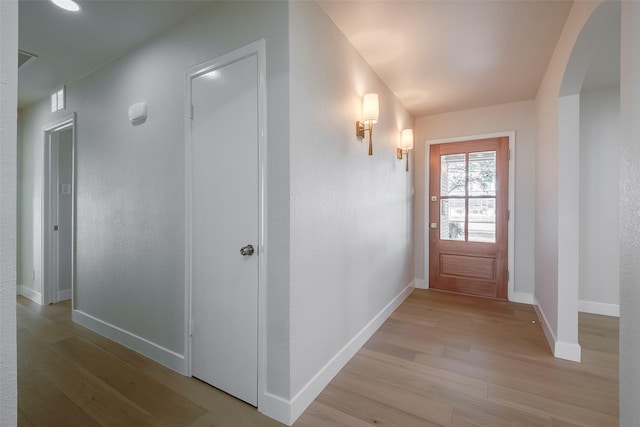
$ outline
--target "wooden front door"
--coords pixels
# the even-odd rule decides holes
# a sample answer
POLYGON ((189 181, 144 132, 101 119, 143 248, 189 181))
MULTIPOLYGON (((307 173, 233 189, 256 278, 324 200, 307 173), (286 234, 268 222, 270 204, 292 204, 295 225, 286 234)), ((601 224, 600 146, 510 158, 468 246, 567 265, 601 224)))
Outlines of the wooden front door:
POLYGON ((429 288, 503 299, 507 298, 508 179, 508 137, 431 145, 430 154, 429 239, 430 276, 429 288))

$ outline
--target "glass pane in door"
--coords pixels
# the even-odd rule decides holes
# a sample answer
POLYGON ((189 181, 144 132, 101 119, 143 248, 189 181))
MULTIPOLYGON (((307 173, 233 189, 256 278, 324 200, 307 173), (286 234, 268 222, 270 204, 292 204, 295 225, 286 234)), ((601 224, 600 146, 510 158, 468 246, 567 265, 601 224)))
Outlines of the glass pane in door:
POLYGON ((496 198, 476 198, 469 199, 468 230, 468 241, 473 242, 485 242, 496 243, 496 198))
POLYGON ((441 172, 440 176, 441 190, 441 196, 465 196, 466 176, 465 153, 460 154, 442 155, 441 158, 441 172))
POLYGON ((487 151, 485 152, 477 152, 469 153, 469 196, 496 196, 496 151, 487 151))
POLYGON ((440 236, 441 240, 465 240, 465 225, 466 203, 465 198, 455 198, 453 199, 441 199, 440 208, 440 236))

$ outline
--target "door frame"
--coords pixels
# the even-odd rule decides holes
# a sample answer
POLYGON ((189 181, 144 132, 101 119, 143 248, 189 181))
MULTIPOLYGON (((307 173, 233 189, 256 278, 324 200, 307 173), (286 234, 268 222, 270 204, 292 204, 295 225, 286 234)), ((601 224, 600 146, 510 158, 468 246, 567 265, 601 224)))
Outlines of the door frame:
POLYGON ((193 231, 192 220, 193 185, 192 180, 192 136, 191 125, 192 103, 192 79, 224 66, 254 55, 257 57, 258 75, 258 193, 259 218, 258 223, 258 326, 258 356, 257 379, 258 409, 263 401, 264 389, 266 382, 266 325, 267 253, 267 234, 266 230, 267 218, 266 202, 267 198, 267 113, 266 62, 265 39, 260 40, 222 55, 186 70, 184 117, 185 141, 185 316, 184 320, 185 352, 185 375, 192 376, 192 356, 191 341, 192 319, 192 235, 193 231))
POLYGON ((425 288, 429 288, 430 253, 429 246, 430 239, 429 238, 430 187, 429 176, 430 178, 430 146, 435 144, 452 143, 503 137, 508 137, 509 141, 509 150, 508 207, 509 212, 508 233, 507 265, 508 270, 507 299, 515 302, 534 303, 526 298, 521 297, 515 290, 515 224, 516 219, 515 210, 515 160, 516 156, 515 131, 505 131, 499 132, 438 139, 426 140, 425 145, 425 174, 424 215, 423 221, 424 227, 424 266, 425 288))
POLYGON ((50 184, 55 172, 57 176, 57 166, 53 169, 51 163, 51 146, 50 139, 52 135, 63 130, 70 129, 72 133, 71 155, 72 159, 71 163, 72 167, 71 221, 72 225, 71 234, 71 298, 72 309, 74 305, 75 283, 76 229, 76 137, 77 133, 76 124, 76 113, 74 112, 47 126, 43 130, 43 152, 44 150, 42 169, 43 173, 42 178, 41 228, 42 244, 41 248, 42 304, 46 305, 58 302, 58 281, 51 280, 53 252, 57 250, 53 245, 52 232, 52 211, 53 207, 51 203, 50 184))

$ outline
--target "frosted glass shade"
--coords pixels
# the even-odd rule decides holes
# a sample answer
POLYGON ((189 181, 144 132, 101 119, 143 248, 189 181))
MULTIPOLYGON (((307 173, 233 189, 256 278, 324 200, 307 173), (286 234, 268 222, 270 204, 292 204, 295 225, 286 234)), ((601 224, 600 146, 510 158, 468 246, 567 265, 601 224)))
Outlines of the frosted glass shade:
POLYGON ((413 149, 413 129, 404 129, 401 133, 401 147, 404 151, 405 150, 413 149))
POLYGON ((378 95, 374 93, 370 93, 363 96, 363 112, 362 121, 365 123, 377 123, 379 116, 379 110, 378 95))

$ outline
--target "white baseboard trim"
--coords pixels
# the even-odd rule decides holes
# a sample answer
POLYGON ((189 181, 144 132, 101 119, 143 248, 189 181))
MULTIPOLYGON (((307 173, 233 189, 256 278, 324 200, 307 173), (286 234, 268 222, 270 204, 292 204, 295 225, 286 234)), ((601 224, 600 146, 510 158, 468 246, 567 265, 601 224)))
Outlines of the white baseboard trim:
POLYGON ((595 302, 591 301, 585 301, 579 300, 579 311, 582 312, 609 316, 620 317, 620 306, 615 304, 611 304, 595 302))
POLYGON ((184 355, 179 354, 172 351, 118 327, 105 322, 79 310, 72 310, 72 320, 77 323, 91 330, 135 351, 186 376, 186 361, 184 355))
POLYGON ((291 420, 291 401, 270 393, 265 392, 259 400, 258 407, 258 411, 271 418, 289 426, 292 425, 295 420, 291 420))
POLYGON ((555 344, 556 340, 555 335, 549 326, 547 319, 538 302, 534 300, 534 309, 542 325, 543 331, 548 343, 553 354, 554 352, 555 344))
POLYGON ((23 296, 40 305, 43 305, 42 295, 41 293, 23 285, 17 285, 16 290, 18 295, 23 296))
POLYGON ((509 296, 509 301, 513 302, 526 304, 533 305, 535 304, 535 298, 533 294, 526 293, 522 292, 513 292, 513 294, 509 296))
POLYGON ((415 278, 413 282, 413 287, 419 289, 428 289, 428 285, 425 279, 419 279, 415 278))
POLYGON ((555 346, 554 357, 566 360, 577 362, 581 362, 581 349, 580 345, 576 343, 572 343, 557 341, 555 346))
POLYGON ((58 291, 58 296, 57 300, 60 301, 65 301, 71 299, 72 295, 72 293, 71 289, 65 289, 67 290, 58 291))
MULTIPOLYGON (((377 330, 392 313, 410 294, 414 288, 410 284, 403 290, 385 307, 353 338, 330 360, 319 371, 291 400, 290 405, 290 415, 289 420, 277 419, 285 424, 290 425, 299 417, 334 377, 377 330)), ((275 417, 260 408, 260 411, 273 418, 275 417)))
POLYGON ((548 321, 544 313, 537 300, 534 299, 534 308, 542 324, 543 330, 548 343, 554 357, 576 362, 581 362, 581 348, 579 344, 575 343, 570 343, 557 340, 555 334, 551 329, 548 321))

